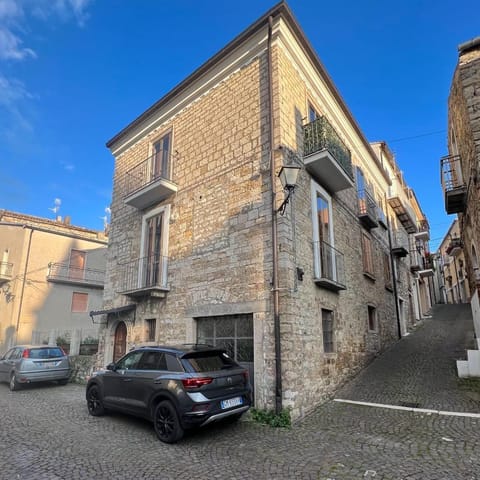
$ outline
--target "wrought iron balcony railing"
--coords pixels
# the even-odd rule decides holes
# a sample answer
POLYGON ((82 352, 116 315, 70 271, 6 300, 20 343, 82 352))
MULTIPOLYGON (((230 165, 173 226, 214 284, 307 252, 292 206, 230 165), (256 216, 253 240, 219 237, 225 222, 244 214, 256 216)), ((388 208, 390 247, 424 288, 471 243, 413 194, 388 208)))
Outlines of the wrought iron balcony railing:
POLYGON ((448 214, 455 213, 459 213, 464 211, 466 200, 466 193, 467 189, 462 172, 461 159, 459 155, 450 155, 441 158, 441 181, 445 199, 445 208, 448 214))
POLYGON ((12 279, 13 269, 13 263, 5 262, 0 262, 0 282, 6 282, 11 280, 12 279))
POLYGON ((326 117, 322 116, 302 127, 304 131, 304 157, 322 150, 328 150, 332 155, 348 177, 353 181, 353 173, 351 157, 351 152, 343 142, 333 127, 329 122, 326 117))
POLYGON ((346 289, 345 279, 344 258, 343 254, 332 246, 325 242, 321 241, 313 242, 315 267, 315 282, 319 285, 331 290, 336 291, 346 289))
POLYGON ((365 227, 369 229, 373 228, 378 227, 378 207, 376 202, 371 194, 367 189, 363 189, 358 191, 358 210, 359 218, 362 223, 365 227))
POLYGON ((168 291, 167 284, 167 276, 168 256, 152 255, 150 256, 138 258, 132 261, 119 266, 122 280, 120 288, 121 292, 131 296, 138 296, 145 295, 158 296, 158 292, 163 292, 168 291))
POLYGON ((81 284, 90 286, 103 287, 105 280, 105 270, 73 267, 68 264, 60 263, 49 263, 49 270, 47 276, 47 280, 52 282, 81 284))
POLYGON ((141 210, 153 204, 161 201, 177 191, 177 187, 171 180, 171 156, 169 153, 160 151, 140 163, 125 173, 125 202, 141 210))
POLYGON ((455 256, 459 253, 460 253, 463 247, 462 239, 458 238, 452 238, 447 248, 446 247, 446 252, 448 255, 455 256))

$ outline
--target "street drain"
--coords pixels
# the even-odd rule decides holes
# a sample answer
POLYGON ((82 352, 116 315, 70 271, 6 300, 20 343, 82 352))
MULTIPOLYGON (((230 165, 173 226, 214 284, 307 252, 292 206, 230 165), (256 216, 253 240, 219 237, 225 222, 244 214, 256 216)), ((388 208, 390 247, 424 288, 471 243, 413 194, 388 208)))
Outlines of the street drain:
POLYGON ((401 403, 400 401, 400 406, 402 406, 410 408, 418 408, 420 407, 420 403, 416 402, 406 402, 402 401, 401 403))

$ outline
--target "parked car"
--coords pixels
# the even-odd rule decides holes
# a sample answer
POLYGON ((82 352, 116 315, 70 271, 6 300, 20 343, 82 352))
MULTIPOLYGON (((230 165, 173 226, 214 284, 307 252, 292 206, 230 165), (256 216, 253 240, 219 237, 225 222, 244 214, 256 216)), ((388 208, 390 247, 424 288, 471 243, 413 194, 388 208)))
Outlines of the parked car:
POLYGON ((247 370, 230 358, 223 349, 205 345, 182 345, 173 347, 167 346, 152 346, 135 348, 115 363, 109 364, 106 369, 93 374, 86 387, 86 398, 89 413, 94 416, 103 415, 106 410, 113 410, 145 418, 153 423, 158 438, 165 443, 173 443, 182 438, 186 429, 198 426, 203 426, 218 420, 236 421, 251 407, 251 389, 247 370))
POLYGON ((0 381, 9 383, 10 391, 18 390, 22 385, 35 382, 40 382, 55 381, 62 385, 67 384, 71 373, 71 367, 69 358, 61 348, 56 346, 48 346, 20 345, 12 348, 5 353, 0 359, 0 381))

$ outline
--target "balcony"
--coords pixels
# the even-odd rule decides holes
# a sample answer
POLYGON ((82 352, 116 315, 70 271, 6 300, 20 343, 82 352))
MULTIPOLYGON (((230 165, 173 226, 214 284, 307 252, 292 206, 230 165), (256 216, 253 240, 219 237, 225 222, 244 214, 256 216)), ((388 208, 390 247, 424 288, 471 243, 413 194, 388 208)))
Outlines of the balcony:
POLYGON ((320 241, 318 242, 313 242, 314 252, 314 260, 315 272, 314 281, 319 286, 335 292, 346 289, 345 280, 344 259, 343 254, 330 245, 325 242, 320 241))
POLYGON ((73 267, 68 264, 58 263, 49 263, 49 270, 47 276, 47 281, 54 283, 58 283, 81 286, 86 287, 103 289, 105 280, 105 270, 73 267))
POLYGON ((168 257, 153 255, 152 256, 139 258, 125 264, 119 265, 119 268, 123 282, 120 288, 120 293, 132 297, 147 297, 164 298, 169 290, 167 286, 167 273, 168 257))
POLYGON ((0 284, 2 284, 8 282, 12 280, 13 264, 8 262, 0 262, 0 284))
POLYGON ((417 232, 416 217, 412 207, 410 206, 409 201, 404 189, 398 181, 394 180, 388 191, 387 200, 405 229, 410 234, 417 232))
POLYGON ((445 251, 449 255, 453 257, 457 256, 462 252, 463 244, 460 238, 452 238, 448 246, 445 251))
POLYGON ((378 207, 373 197, 368 190, 365 189, 358 191, 358 213, 359 219, 361 223, 365 228, 369 230, 373 228, 378 227, 378 207))
POLYGON ((125 203, 138 209, 143 210, 152 205, 160 202, 177 192, 177 187, 169 178, 168 172, 162 169, 158 170, 155 166, 158 160, 158 154, 148 158, 128 171, 125 178, 126 183, 125 188, 126 194, 124 198, 125 203))
POLYGON ((452 155, 441 158, 441 181, 445 199, 445 209, 447 214, 460 213, 464 211, 466 204, 467 187, 463 179, 460 156, 456 155, 452 155))
POLYGON ((429 228, 429 224, 427 220, 425 219, 424 219, 417 223, 417 231, 414 235, 415 239, 426 241, 430 240, 429 228))
POLYGON ((392 248, 391 253, 395 256, 401 258, 405 257, 409 254, 408 249, 409 244, 408 241, 408 235, 405 231, 401 230, 396 230, 392 232, 392 248))
POLYGON ((304 162, 306 170, 316 179, 332 193, 340 191, 354 186, 352 165, 350 152, 326 118, 322 116, 303 127, 304 133, 304 162))
POLYGON ((432 277, 434 274, 433 260, 431 257, 427 257, 422 259, 422 262, 420 270, 418 272, 419 277, 423 278, 428 277, 432 277))

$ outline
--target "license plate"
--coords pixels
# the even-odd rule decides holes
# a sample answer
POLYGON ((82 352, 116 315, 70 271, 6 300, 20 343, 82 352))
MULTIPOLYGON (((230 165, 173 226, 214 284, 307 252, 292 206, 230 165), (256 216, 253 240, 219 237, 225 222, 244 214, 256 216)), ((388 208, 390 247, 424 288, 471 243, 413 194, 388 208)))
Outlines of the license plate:
POLYGON ((57 362, 38 362, 36 363, 37 367, 42 368, 48 369, 50 368, 54 368, 57 366, 57 362))
POLYGON ((221 408, 224 409, 230 408, 235 406, 242 405, 243 402, 242 397, 235 397, 233 398, 221 401, 221 408))

